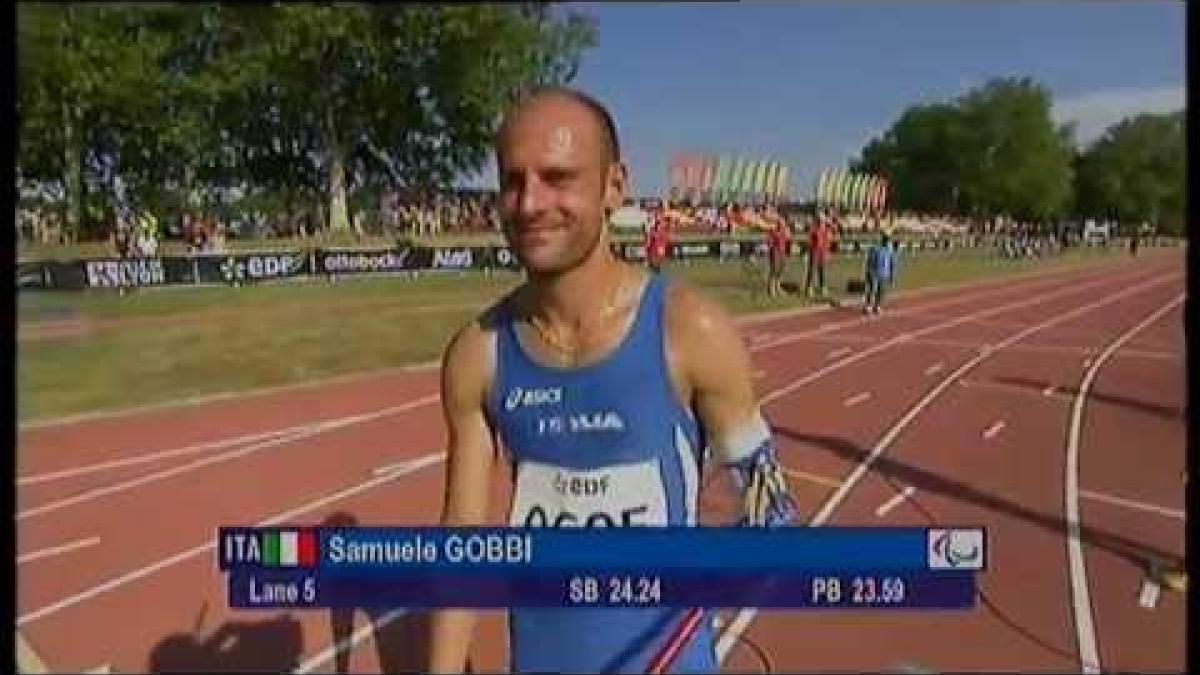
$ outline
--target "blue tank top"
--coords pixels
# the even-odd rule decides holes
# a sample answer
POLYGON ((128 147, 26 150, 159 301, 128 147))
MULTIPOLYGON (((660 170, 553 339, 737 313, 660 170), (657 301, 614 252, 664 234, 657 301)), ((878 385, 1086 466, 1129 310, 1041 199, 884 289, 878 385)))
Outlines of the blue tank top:
MULTIPOLYGON (((696 524, 703 440, 693 414, 681 404, 670 379, 666 359, 664 321, 666 278, 652 274, 642 295, 635 320, 620 345, 602 361, 570 370, 537 364, 519 341, 512 309, 502 307, 497 334, 497 369, 488 411, 512 463, 514 487, 509 525, 520 527, 684 526, 696 524)), ((686 610, 633 608, 547 609, 513 609, 509 616, 513 672, 646 672, 649 663, 676 630, 686 610)), ((707 620, 674 664, 677 672, 717 672, 713 628, 707 620)))

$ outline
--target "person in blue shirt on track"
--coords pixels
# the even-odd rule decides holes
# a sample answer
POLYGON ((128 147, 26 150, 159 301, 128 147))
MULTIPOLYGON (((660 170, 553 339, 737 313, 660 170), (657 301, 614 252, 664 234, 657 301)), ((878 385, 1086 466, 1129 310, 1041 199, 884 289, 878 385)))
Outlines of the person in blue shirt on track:
MULTIPOLYGON (((763 526, 785 524, 797 514, 756 399, 749 358, 734 322, 719 306, 690 287, 620 260, 610 246, 607 218, 624 202, 628 179, 612 117, 600 103, 579 91, 556 87, 530 92, 508 111, 495 139, 504 235, 527 275, 525 282, 460 330, 447 347, 442 364, 442 403, 448 431, 448 460, 442 522, 445 527, 488 524, 490 482, 497 457, 509 465, 513 491, 507 519, 515 527, 695 526, 706 457, 730 471, 739 490, 740 524, 763 526)), ((512 672, 643 672, 674 637, 686 611, 665 608, 512 608, 509 617, 512 672)), ((430 650, 431 672, 462 672, 468 656, 476 615, 470 610, 448 609, 432 613, 430 650)), ((682 672, 716 672, 715 627, 708 621, 687 642, 673 666, 682 672)))
POLYGON ((897 262, 897 254, 888 232, 882 232, 880 238, 880 242, 868 251, 865 266, 866 288, 865 300, 863 310, 864 314, 880 314, 884 296, 894 282, 896 274, 897 262))

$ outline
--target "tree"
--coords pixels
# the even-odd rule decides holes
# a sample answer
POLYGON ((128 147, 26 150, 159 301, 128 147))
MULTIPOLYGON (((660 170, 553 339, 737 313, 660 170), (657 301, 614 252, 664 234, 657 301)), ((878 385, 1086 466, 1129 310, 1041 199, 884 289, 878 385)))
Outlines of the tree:
POLYGON ((1050 113, 1051 101, 1049 92, 1029 79, 995 79, 953 101, 908 107, 886 133, 866 144, 856 169, 886 176, 892 184, 894 208, 986 217, 998 213, 1025 219, 1047 219, 1065 212, 1073 195, 1073 150, 1070 127, 1056 127, 1050 113))
POLYGON ((243 116, 234 136, 252 173, 260 182, 276 171, 303 188, 317 183, 328 200, 328 225, 335 230, 347 227, 347 191, 382 173, 391 185, 426 190, 444 185, 460 173, 477 171, 483 166, 497 114, 521 89, 535 82, 560 82, 572 76, 581 52, 594 41, 591 25, 575 17, 556 21, 545 11, 510 5, 448 6, 357 5, 336 7, 298 5, 273 8, 261 26, 260 41, 237 54, 239 66, 251 65, 242 91, 247 92, 243 116))
POLYGON ((141 30, 137 20, 139 8, 121 6, 20 4, 18 8, 18 102, 19 124, 18 161, 24 178, 59 183, 65 195, 65 231, 70 240, 80 235, 89 193, 102 198, 90 206, 101 209, 111 205, 113 181, 124 145, 153 116, 153 108, 145 94, 159 86, 158 60, 167 43, 141 30))
POLYGON ((855 167, 856 171, 887 176, 891 179, 891 202, 896 209, 955 214, 962 212, 959 194, 966 137, 962 114, 955 106, 947 104, 913 106, 906 110, 892 128, 879 139, 873 139, 862 152, 862 158, 855 167))
POLYGON ((444 186, 459 174, 478 172, 484 164, 498 112, 522 90, 534 84, 567 82, 574 76, 582 51, 594 44, 594 26, 575 15, 562 16, 545 2, 519 5, 436 6, 363 5, 20 5, 18 13, 20 145, 18 165, 23 178, 59 183, 66 194, 68 230, 77 234, 85 203, 97 196, 111 206, 116 185, 128 185, 137 202, 159 204, 171 201, 194 209, 214 188, 243 187, 261 199, 263 191, 282 193, 284 203, 327 200, 330 226, 346 227, 347 197, 357 189, 387 186, 429 190, 444 186))
POLYGON ((1105 134, 1084 151, 1078 161, 1077 204, 1081 215, 1100 218, 1110 218, 1136 224, 1146 221, 1159 226, 1162 232, 1178 235, 1184 234, 1185 174, 1185 119, 1182 111, 1163 115, 1145 114, 1123 120, 1107 129, 1105 134))
POLYGON ((995 79, 961 97, 958 102, 968 139, 963 158, 962 191, 965 200, 984 214, 1006 213, 1018 218, 1044 220, 1063 214, 1070 202, 1073 186, 1071 127, 1057 127, 1051 114, 1052 98, 1048 90, 1027 78, 995 79))

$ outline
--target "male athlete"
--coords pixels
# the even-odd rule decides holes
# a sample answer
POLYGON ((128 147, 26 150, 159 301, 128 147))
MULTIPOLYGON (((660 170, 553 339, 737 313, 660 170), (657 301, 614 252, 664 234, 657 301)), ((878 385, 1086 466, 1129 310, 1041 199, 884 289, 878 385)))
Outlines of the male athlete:
MULTIPOLYGON (((507 113, 495 140, 505 238, 526 271, 527 281, 463 329, 452 340, 443 359, 442 394, 449 446, 443 525, 472 526, 486 523, 493 462, 500 447, 511 465, 514 491, 508 522, 514 526, 695 526, 704 447, 730 470, 741 489, 742 524, 773 525, 788 521, 796 512, 773 452, 769 429, 756 404, 747 355, 735 325, 718 306, 687 287, 618 260, 609 246, 607 216, 624 202, 627 179, 612 118, 600 103, 572 89, 537 89, 507 113)), ((670 609, 514 609, 510 616, 512 670, 518 672, 641 672, 672 635, 684 612, 670 609)), ((435 672, 461 672, 468 654, 475 616, 467 610, 436 611, 432 624, 431 669, 435 672)), ((713 626, 704 624, 679 657, 674 668, 688 672, 716 672, 713 626)))

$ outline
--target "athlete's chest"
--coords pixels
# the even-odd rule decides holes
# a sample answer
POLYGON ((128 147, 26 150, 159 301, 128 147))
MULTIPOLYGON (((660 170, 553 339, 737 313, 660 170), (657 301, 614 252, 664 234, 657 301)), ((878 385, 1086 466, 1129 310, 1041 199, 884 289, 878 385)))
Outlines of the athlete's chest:
POLYGON ((581 468, 586 468, 653 458, 667 439, 671 423, 681 412, 661 385, 662 373, 625 371, 601 377, 562 378, 533 376, 507 378, 503 389, 497 392, 494 415, 497 428, 513 460, 534 460, 581 468))

